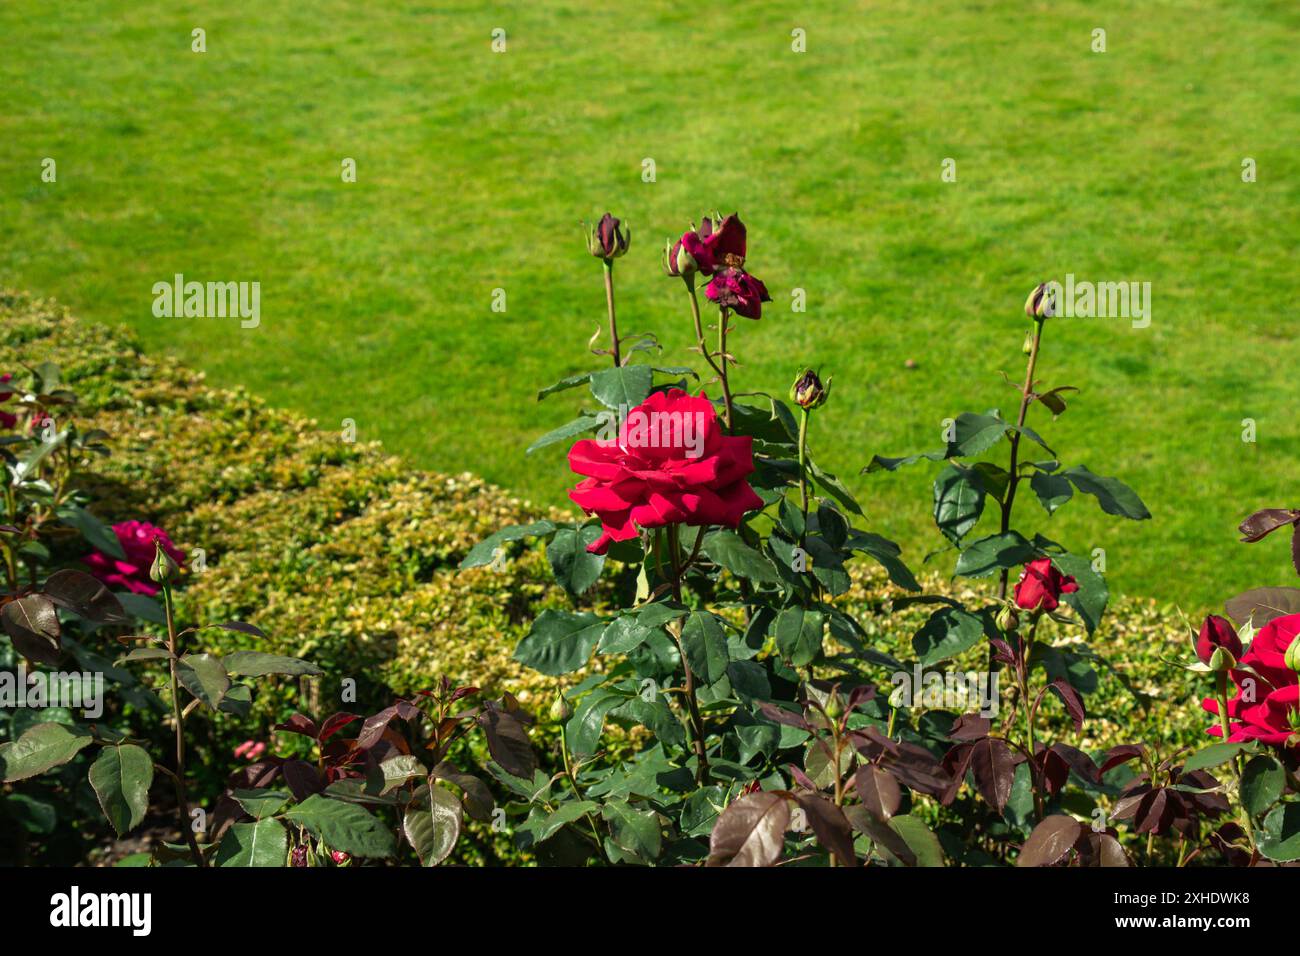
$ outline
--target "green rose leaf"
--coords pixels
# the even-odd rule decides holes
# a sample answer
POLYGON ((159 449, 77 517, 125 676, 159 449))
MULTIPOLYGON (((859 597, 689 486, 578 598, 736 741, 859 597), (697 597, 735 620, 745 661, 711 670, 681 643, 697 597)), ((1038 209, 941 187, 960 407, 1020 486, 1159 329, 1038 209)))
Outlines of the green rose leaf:
POLYGON ((644 365, 631 365, 606 369, 593 373, 590 377, 590 387, 592 395, 606 407, 617 411, 621 408, 629 411, 644 402, 649 395, 653 382, 653 373, 651 367, 644 365))
POLYGON ((461 803, 454 795, 442 787, 431 784, 428 788, 428 806, 414 805, 408 808, 403 818, 403 831, 424 867, 437 866, 450 855, 460 834, 463 820, 461 803))
POLYGON ((773 626, 777 648, 794 666, 803 666, 814 660, 821 651, 823 639, 824 616, 820 611, 810 611, 801 607, 791 607, 783 610, 778 614, 773 626))
POLYGON ((528 635, 521 640, 514 653, 514 659, 548 676, 559 676, 576 670, 586 663, 606 626, 606 622, 590 612, 576 613, 546 609, 535 619, 528 635))
POLYGON ((546 554, 557 582, 571 595, 576 597, 588 590, 599 579, 605 560, 605 555, 588 553, 587 548, 601 537, 603 528, 598 524, 589 524, 576 529, 564 528, 558 529, 546 550, 546 554))
POLYGON ((35 776, 55 767, 68 763, 82 749, 92 742, 92 735, 87 731, 57 723, 47 722, 34 725, 24 731, 16 741, 0 744, 0 779, 9 783, 35 776))
POLYGON ((1284 767, 1270 755, 1260 754, 1251 759, 1244 767, 1241 782, 1241 797, 1244 806, 1252 816, 1258 817, 1281 798, 1285 787, 1286 777, 1284 767))
POLYGON ((244 811, 258 821, 277 814, 291 798, 291 793, 271 789, 262 788, 258 789, 234 789, 230 794, 244 811))
POLYGON ((922 664, 927 666, 956 656, 974 645, 984 636, 983 622, 980 617, 959 608, 946 606, 934 612, 912 639, 912 646, 922 664))
POLYGON ((315 664, 296 658, 253 651, 237 651, 221 659, 228 675, 256 677, 274 674, 293 676, 319 676, 324 674, 323 670, 315 664))
POLYGON ((499 548, 508 543, 531 537, 545 536, 555 531, 556 526, 553 522, 545 520, 524 525, 514 525, 503 528, 476 544, 468 553, 459 566, 460 570, 489 565, 495 560, 499 548))
POLYGON ((750 546, 735 532, 728 530, 718 530, 707 535, 703 545, 703 550, 710 560, 739 577, 758 584, 781 584, 781 579, 770 559, 760 551, 750 546))
POLYGON ((933 517, 939 530, 956 545, 977 524, 982 513, 985 501, 985 491, 966 469, 950 464, 944 468, 936 478, 933 485, 934 499, 933 517))
POLYGON ((1151 515, 1148 509, 1134 491, 1118 479, 1098 476, 1093 473, 1085 466, 1076 466, 1059 473, 1070 481, 1079 492, 1096 497, 1102 510, 1109 514, 1126 517, 1135 520, 1149 519, 1151 515))
POLYGON ((692 611, 683 628, 681 638, 687 660, 696 676, 706 685, 711 685, 725 677, 729 658, 725 628, 716 616, 706 611, 692 611))
POLYGON ((341 851, 357 857, 391 857, 395 851, 394 839, 386 826, 360 805, 315 794, 284 814, 284 819, 305 827, 332 849, 341 851))
POLYGON ((277 819, 269 818, 250 823, 246 822, 233 824, 224 835, 217 849, 214 861, 217 867, 282 867, 286 865, 288 850, 288 831, 277 819))
POLYGON ((183 655, 177 663, 177 677, 181 684, 210 709, 216 710, 229 689, 230 683, 229 677, 220 659, 210 654, 203 653, 183 655))
POLYGON ((1017 567, 1033 559, 1038 554, 1033 545, 1015 530, 978 539, 960 553, 954 573, 961 576, 982 577, 999 570, 1017 567))
POLYGON ((154 774, 152 759, 144 749, 133 744, 103 746, 89 771, 89 780, 106 817, 121 838, 141 823, 148 808, 148 793, 154 774))

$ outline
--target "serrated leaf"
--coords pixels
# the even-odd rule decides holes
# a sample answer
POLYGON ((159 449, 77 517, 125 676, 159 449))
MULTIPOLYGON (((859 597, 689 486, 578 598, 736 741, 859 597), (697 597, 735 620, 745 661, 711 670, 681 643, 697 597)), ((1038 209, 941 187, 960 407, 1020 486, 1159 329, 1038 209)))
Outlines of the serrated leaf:
POLYGON ((89 781, 108 820, 121 838, 142 822, 148 807, 148 792, 153 779, 153 762, 146 750, 134 744, 104 745, 89 771, 89 781))

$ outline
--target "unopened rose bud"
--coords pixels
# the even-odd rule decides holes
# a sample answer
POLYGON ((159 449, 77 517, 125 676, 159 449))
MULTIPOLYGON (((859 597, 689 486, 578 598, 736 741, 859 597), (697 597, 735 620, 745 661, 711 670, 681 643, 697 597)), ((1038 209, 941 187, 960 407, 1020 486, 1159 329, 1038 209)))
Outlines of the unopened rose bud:
POLYGON ((1026 355, 1031 355, 1033 351, 1034 334, 1032 331, 1027 334, 1021 350, 1026 355))
POLYGON ((1214 671, 1224 671, 1233 669, 1243 652, 1243 646, 1236 629, 1230 621, 1218 615, 1208 615, 1202 624, 1195 646, 1196 655, 1200 661, 1214 671))
POLYGON ((1300 672, 1300 636, 1297 636, 1288 647, 1284 656, 1284 662, 1287 668, 1295 672, 1300 672))
POLYGON ((1015 608, 1008 606, 1004 606, 997 614, 995 620, 997 627, 1004 633, 1011 633, 1016 631, 1019 626, 1019 618, 1015 608))
POLYGON ((553 721, 560 722, 566 720, 572 715, 573 711, 572 707, 568 701, 564 698, 563 694, 557 693, 556 697, 550 708, 549 712, 553 721))
POLYGON ((790 390, 790 400, 802 408, 810 410, 820 407, 828 398, 832 379, 828 377, 824 385, 814 370, 805 368, 796 379, 790 390))
POLYGON ((350 861, 350 857, 347 853, 340 851, 331 851, 330 855, 333 862, 337 865, 341 866, 345 865, 350 861))
POLYGON ((297 868, 306 868, 308 865, 308 852, 306 847, 302 846, 298 846, 293 848, 290 855, 290 866, 297 868))
POLYGON ((167 583, 173 579, 178 571, 178 565, 165 551, 160 541, 155 540, 155 557, 149 571, 149 577, 154 583, 163 584, 167 583))
POLYGON ((620 257, 626 253, 630 245, 630 228, 620 224, 620 220, 607 212, 597 224, 588 228, 588 246, 590 253, 594 256, 608 261, 620 257))
POLYGON ((1040 283, 1030 294, 1025 304, 1025 313, 1032 319, 1040 320, 1056 315, 1056 308, 1055 291, 1046 283, 1040 283))
POLYGON ((843 707, 838 694, 831 694, 827 699, 824 706, 825 712, 829 718, 836 719, 842 715, 843 711, 843 707))

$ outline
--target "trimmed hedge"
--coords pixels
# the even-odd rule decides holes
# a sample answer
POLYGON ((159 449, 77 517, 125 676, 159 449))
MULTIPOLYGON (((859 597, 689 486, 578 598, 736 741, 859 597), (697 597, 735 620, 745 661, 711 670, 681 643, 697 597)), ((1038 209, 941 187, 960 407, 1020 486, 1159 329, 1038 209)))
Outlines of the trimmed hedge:
MULTIPOLYGON (((142 518, 164 526, 188 553, 202 547, 208 570, 186 574, 183 611, 191 620, 252 620, 270 636, 266 650, 310 658, 326 669, 329 694, 342 678, 356 679, 360 701, 379 701, 425 688, 442 675, 498 693, 508 691, 541 712, 558 684, 511 661, 511 651, 542 607, 565 607, 570 601, 553 583, 541 551, 517 547, 501 571, 484 568, 462 573, 455 569, 471 545, 502 526, 551 515, 469 475, 449 476, 413 470, 375 443, 350 443, 298 415, 272 409, 245 392, 212 389, 198 374, 169 358, 143 355, 129 334, 74 319, 59 305, 15 292, 0 292, 0 370, 22 362, 56 361, 82 400, 82 417, 113 435, 113 453, 93 482, 97 513, 107 521, 142 518)), ((1121 737, 1171 746, 1199 741, 1203 731, 1196 678, 1168 661, 1187 657, 1183 626, 1173 611, 1138 599, 1117 602, 1092 643, 1129 684, 1104 677, 1087 702, 1091 717, 1082 746, 1105 746, 1121 737)), ((907 659, 911 635, 931 610, 923 606, 876 617, 881 649, 907 659)), ((861 566, 846 602, 886 610, 896 593, 874 570, 861 566)), ((298 690, 290 685, 281 697, 262 706, 336 709, 338 703, 294 700, 298 690)), ((247 635, 222 633, 223 651, 251 645, 247 635)), ((983 669, 982 646, 955 663, 962 668, 983 669)), ((954 586, 931 576, 926 589, 942 592, 954 586)))

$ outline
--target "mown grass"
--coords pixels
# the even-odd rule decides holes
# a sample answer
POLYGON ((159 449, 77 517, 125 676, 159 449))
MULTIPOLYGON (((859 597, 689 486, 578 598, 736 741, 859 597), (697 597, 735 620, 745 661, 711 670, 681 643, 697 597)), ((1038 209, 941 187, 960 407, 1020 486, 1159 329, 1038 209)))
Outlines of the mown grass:
POLYGON ((1233 527, 1253 507, 1288 504, 1295 442, 1295 322, 1300 63, 1292 53, 1300 11, 1290 2, 1049 3, 747 3, 739 7, 556 0, 491 8, 469 2, 371 4, 274 0, 248 5, 85 2, 60 8, 17 0, 0 7, 0 33, 11 39, 0 62, 0 281, 58 296, 88 318, 133 326, 152 349, 169 348, 223 385, 241 384, 330 424, 348 418, 414 463, 447 471, 471 470, 544 502, 562 501, 569 479, 559 449, 524 458, 529 439, 572 416, 569 396, 534 402, 535 388, 592 363, 582 350, 604 312, 598 266, 582 252, 577 221, 611 209, 634 224, 633 252, 617 266, 624 329, 657 331, 673 364, 688 359, 688 320, 679 286, 660 276, 656 246, 706 209, 740 210, 751 227, 751 267, 774 292, 769 314, 735 334, 739 389, 784 392, 798 362, 821 365, 837 382, 813 440, 825 465, 852 478, 879 529, 903 541, 914 564, 939 542, 929 523, 930 469, 857 479, 870 455, 934 447, 945 416, 1011 402, 997 371, 1020 367, 1024 293, 1045 276, 1152 282, 1153 324, 1141 331, 1118 319, 1053 323, 1042 368, 1048 382, 1084 388, 1049 435, 1063 458, 1130 481, 1156 516, 1140 525, 1108 518, 1076 501, 1050 521, 1028 500, 1026 514, 1074 549, 1106 548, 1113 589, 1180 601, 1194 614, 1247 586, 1288 580, 1284 544, 1236 545, 1233 527), (154 318, 151 285, 179 272, 198 280, 260 280, 263 324, 154 318), (206 29, 208 53, 189 52, 193 27, 206 29), (793 288, 807 289, 808 313, 789 311, 793 288), (357 159, 359 182, 341 182, 342 158, 357 159), (40 181, 45 156, 57 159, 58 183, 40 181), (1242 158, 1258 161, 1258 182, 1241 182, 1242 158), (493 288, 507 290, 507 313, 490 311, 493 288), (490 51, 495 27, 507 30, 508 53, 490 51), (957 160, 957 182, 940 182, 941 161, 957 160), (793 28, 807 31, 807 53, 790 51, 793 28), (1257 421, 1258 442, 1241 441, 1242 419, 1257 421), (1090 50, 1095 27, 1107 30, 1107 53, 1090 50), (657 182, 641 181, 644 158, 656 160, 657 182))

